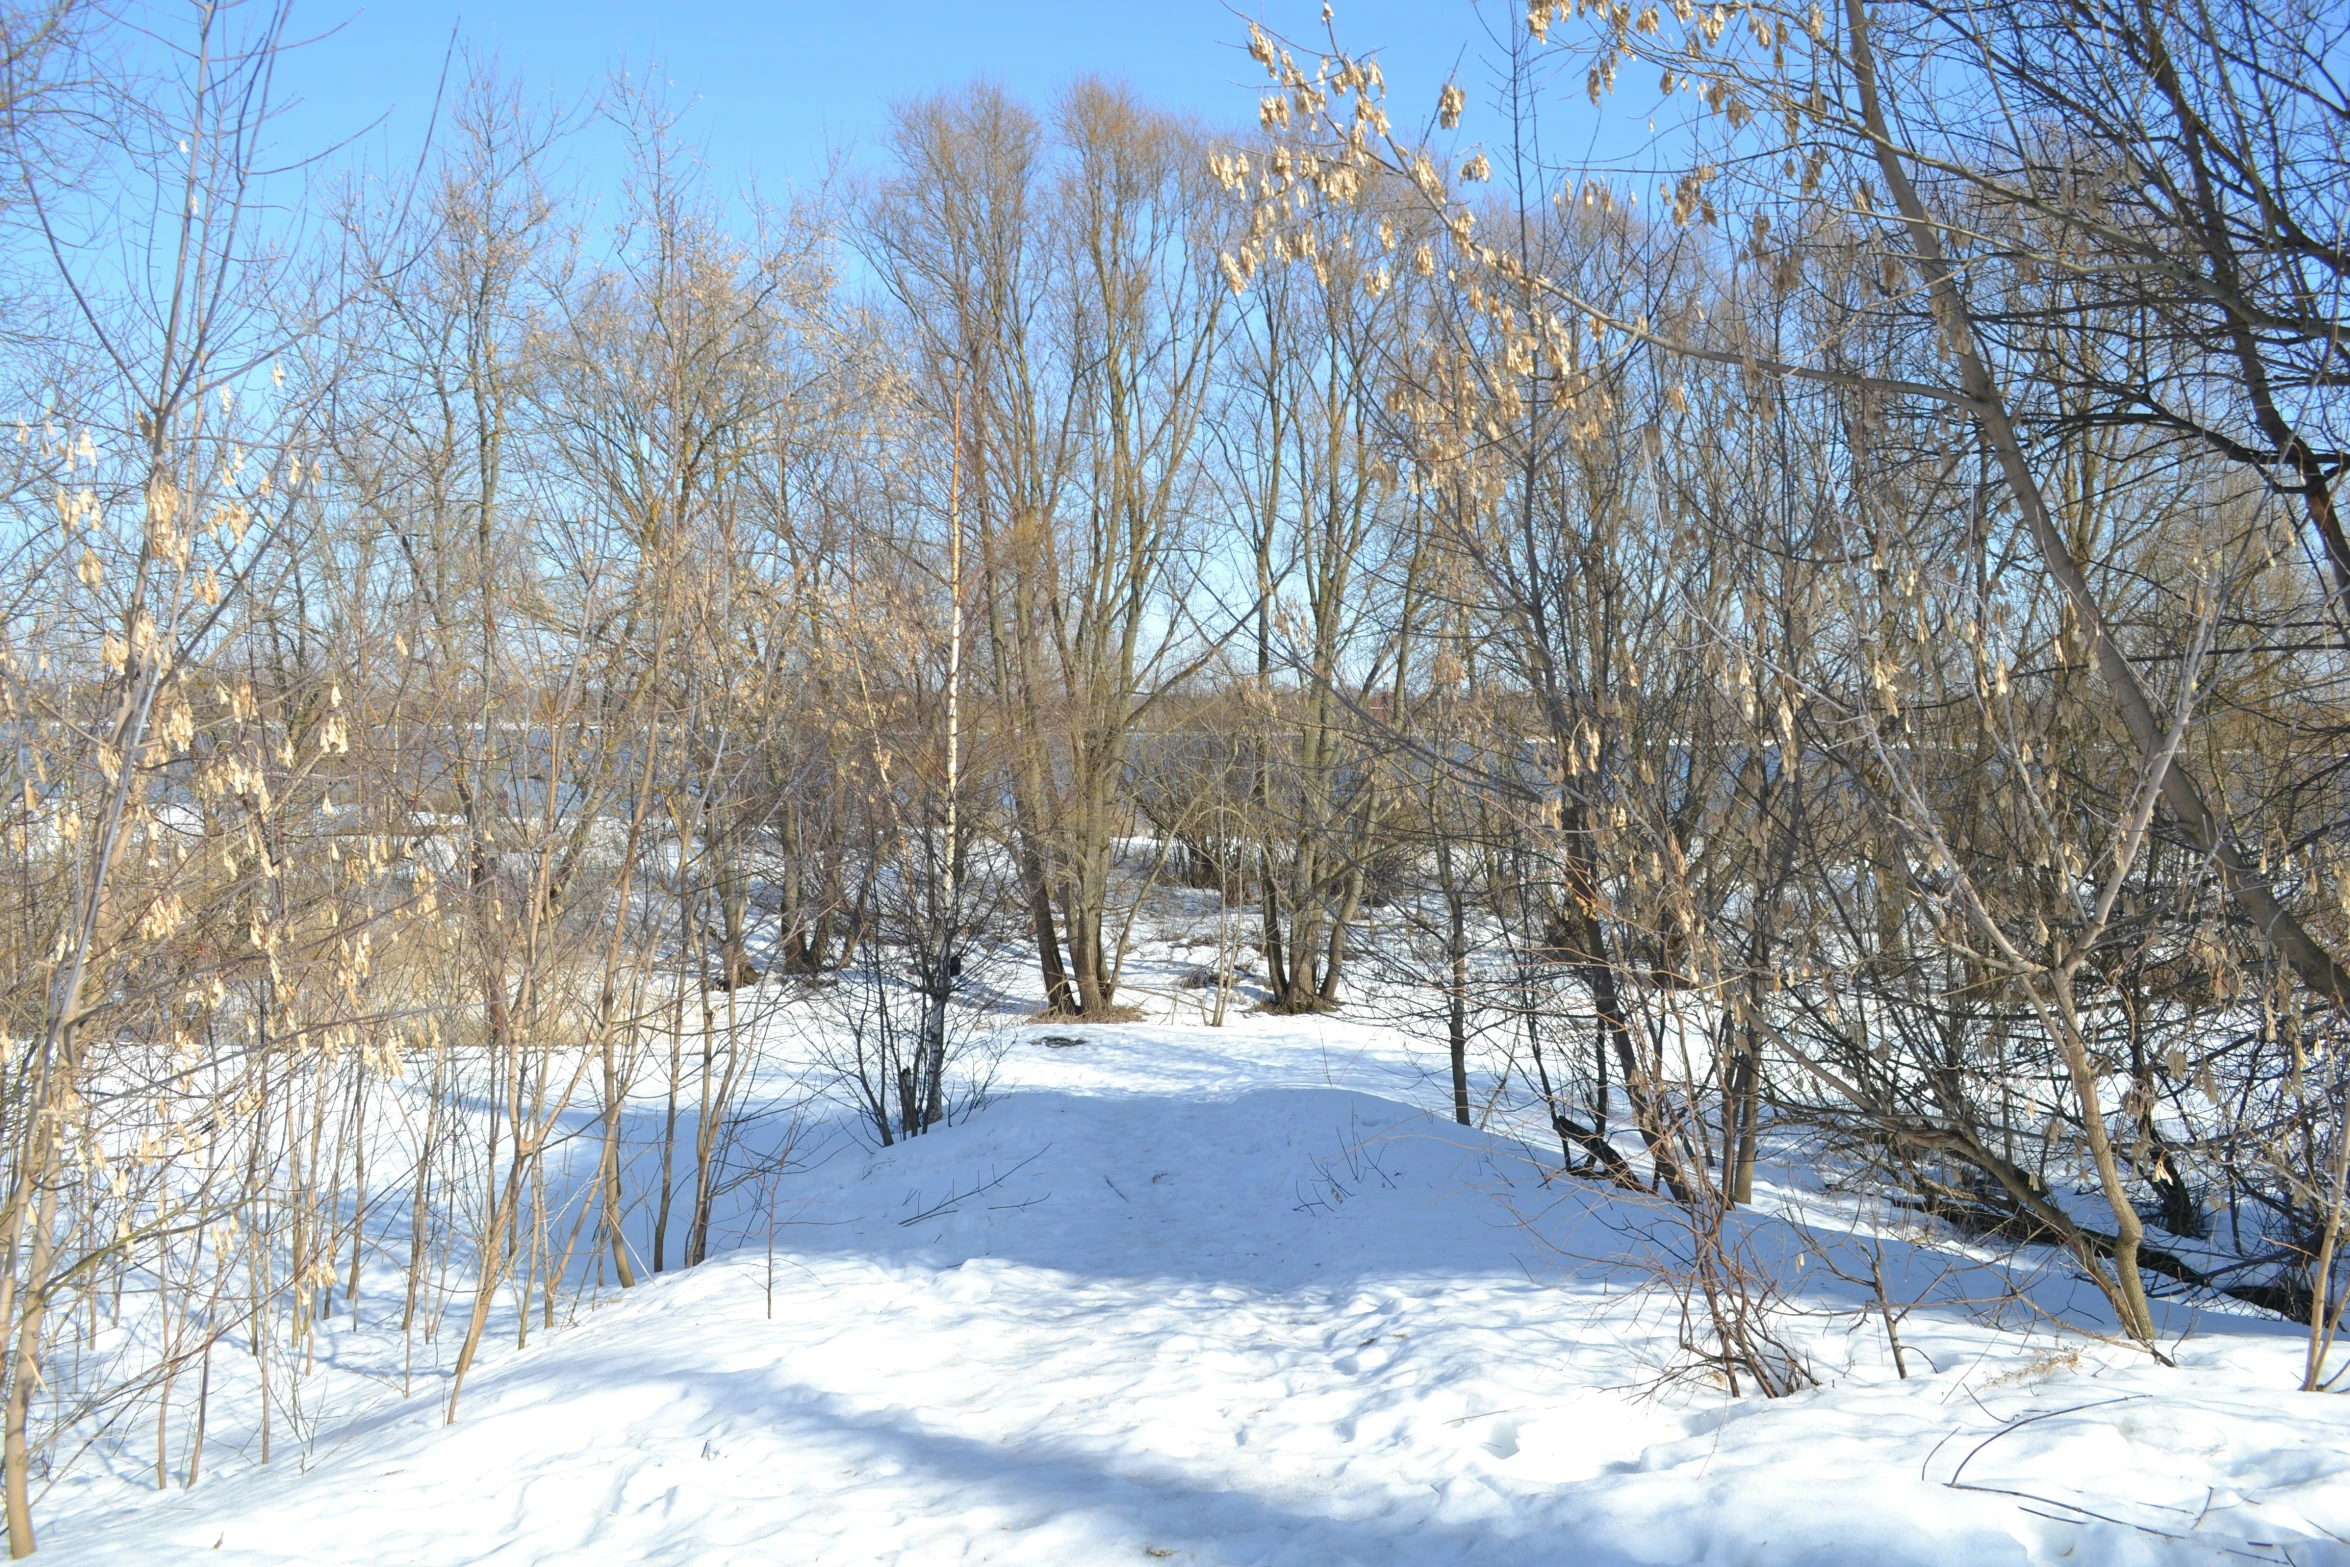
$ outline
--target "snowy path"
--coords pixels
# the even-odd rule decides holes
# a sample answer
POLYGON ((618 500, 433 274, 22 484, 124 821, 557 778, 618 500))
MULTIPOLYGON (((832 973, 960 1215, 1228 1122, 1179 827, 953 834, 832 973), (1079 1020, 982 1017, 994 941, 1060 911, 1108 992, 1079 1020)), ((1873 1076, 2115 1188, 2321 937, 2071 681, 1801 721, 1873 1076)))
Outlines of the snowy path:
POLYGON ((1241 1027, 1092 1030, 1077 1049, 1015 1048, 1000 1099, 968 1125, 879 1154, 849 1147, 793 1184, 769 1299, 764 1238, 699 1270, 663 1278, 479 1372, 453 1429, 421 1398, 360 1419, 324 1440, 309 1471, 244 1469, 160 1498, 89 1489, 51 1519, 44 1555, 62 1563, 1023 1563, 1760 1563, 2350 1561, 2350 1403, 2291 1394, 2292 1335, 2246 1318, 2204 1319, 2171 1372, 2083 1341, 1997 1329, 1958 1309, 1922 1308, 1907 1333, 1938 1369, 1896 1381, 1876 1327, 1824 1292, 1802 1340, 1827 1385, 1777 1404, 1653 1382, 1673 1353, 1670 1302, 1615 1265, 1640 1211, 1579 1182, 1546 1187, 1511 1144, 1428 1117, 1420 1071, 1369 1030, 1250 1021, 1241 1027))

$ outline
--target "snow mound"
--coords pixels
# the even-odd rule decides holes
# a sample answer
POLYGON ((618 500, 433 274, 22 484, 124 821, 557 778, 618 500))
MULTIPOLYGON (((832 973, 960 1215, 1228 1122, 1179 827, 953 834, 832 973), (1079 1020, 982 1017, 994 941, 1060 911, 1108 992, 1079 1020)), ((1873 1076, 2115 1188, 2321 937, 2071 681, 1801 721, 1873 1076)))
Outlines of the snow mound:
POLYGON ((1005 1094, 965 1124, 886 1150, 847 1143, 791 1185, 775 1230, 698 1269, 657 1279, 480 1370, 452 1427, 425 1397, 357 1419, 319 1445, 308 1470, 248 1468, 166 1496, 97 1498, 54 1523, 46 1552, 62 1563, 705 1564, 1542 1563, 2350 1562, 2350 1405, 2291 1393, 2294 1336, 2244 1317, 2205 1320, 2171 1371, 2089 1341, 1998 1326, 1978 1309, 1925 1305, 1903 1327, 1921 1359, 1902 1381, 1855 1299, 1800 1291, 1802 1343, 1824 1386, 1772 1403, 1662 1374, 1677 1362, 1678 1306, 1620 1259, 1649 1209, 1586 1184, 1549 1179, 1524 1148, 1418 1109, 1393 1059, 1314 1063, 1189 1029, 1096 1032, 1081 1049, 1013 1048, 1005 1094))

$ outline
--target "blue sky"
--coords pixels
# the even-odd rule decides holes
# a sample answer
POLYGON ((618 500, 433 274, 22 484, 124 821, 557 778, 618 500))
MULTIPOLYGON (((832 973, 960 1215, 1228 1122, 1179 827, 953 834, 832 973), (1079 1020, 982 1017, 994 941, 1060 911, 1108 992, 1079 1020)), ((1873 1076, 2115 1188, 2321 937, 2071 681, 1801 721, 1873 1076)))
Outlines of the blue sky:
MULTIPOLYGON (((574 98, 594 92, 615 66, 661 71, 691 110, 687 124, 721 177, 733 184, 755 174, 766 186, 816 177, 830 149, 871 143, 887 102, 989 75, 1041 104, 1057 84, 1087 72, 1127 77, 1148 99, 1226 121, 1253 120, 1258 69, 1244 52, 1247 13, 1299 40, 1319 40, 1320 0, 1263 0, 1245 12, 1211 0, 836 0, 589 0, 308 0, 296 11, 296 33, 332 31, 289 61, 284 79, 304 102, 280 127, 289 143, 308 144, 355 133, 388 115, 371 139, 385 152, 411 155, 424 129, 452 31, 539 89, 574 98)), ((1335 20, 1349 49, 1380 51, 1398 124, 1420 120, 1456 60, 1470 84, 1483 77, 1478 58, 1494 54, 1485 26, 1505 27, 1523 7, 1516 0, 1337 0, 1335 20)))

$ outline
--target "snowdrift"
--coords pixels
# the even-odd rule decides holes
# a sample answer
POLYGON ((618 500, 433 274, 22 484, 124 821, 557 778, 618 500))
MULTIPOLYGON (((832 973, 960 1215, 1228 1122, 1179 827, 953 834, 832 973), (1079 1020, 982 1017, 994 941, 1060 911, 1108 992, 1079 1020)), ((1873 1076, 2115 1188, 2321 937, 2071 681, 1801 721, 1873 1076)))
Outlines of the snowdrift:
POLYGON ((655 1279, 479 1370, 452 1427, 432 1397, 383 1398, 318 1441, 308 1467, 227 1463, 195 1490, 142 1494, 125 1477, 58 1488, 43 1555, 61 1564, 626 1563, 1413 1564, 2208 1562, 2350 1563, 2350 1403, 2291 1393, 2298 1343, 2285 1325, 2173 1307, 2177 1369, 2053 1324, 2086 1308, 2044 1257, 1971 1262, 1886 1243, 1914 1360, 1900 1379, 1863 1294, 1821 1264, 1839 1234, 1827 1199, 1779 1190, 1765 1250, 1788 1270, 1792 1336, 1823 1385, 1771 1402, 1676 1373, 1680 1306, 1638 1259, 1668 1242, 1658 1209, 1555 1172, 1525 1146, 1432 1115, 1402 1042, 1336 1022, 1251 1019, 1233 1029, 1093 1028, 1066 1050, 1021 1037, 1005 1060, 998 1098, 963 1125, 884 1150, 836 1137, 787 1188, 774 1220, 704 1267, 655 1279))

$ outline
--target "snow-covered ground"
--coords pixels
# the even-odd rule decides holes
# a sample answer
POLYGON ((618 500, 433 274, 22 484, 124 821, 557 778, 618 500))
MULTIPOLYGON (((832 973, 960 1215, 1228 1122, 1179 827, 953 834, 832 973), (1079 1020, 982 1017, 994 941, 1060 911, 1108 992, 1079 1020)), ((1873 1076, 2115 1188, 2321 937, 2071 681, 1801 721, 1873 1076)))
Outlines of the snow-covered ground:
POLYGON ((1719 1563, 2350 1562, 2350 1399, 2296 1394, 2298 1333, 2257 1316, 2173 1308, 2175 1370, 2055 1323, 2095 1319, 2043 1256, 1954 1268, 1951 1254, 1886 1244, 1895 1298, 1931 1297, 1902 1323, 1912 1374, 1900 1380, 1862 1292, 1819 1264, 1849 1224, 1827 1197, 1774 1188, 1765 1206, 1812 1220, 1755 1231, 1793 1286, 1786 1332, 1822 1385, 1774 1402, 1681 1374, 1679 1304, 1636 1259, 1669 1222, 1663 1209, 1555 1174, 1517 1143, 1442 1119, 1443 1086, 1401 1035, 1354 1022, 1238 1016, 1223 1030, 1190 1024, 1007 1030, 993 1101, 963 1124, 881 1151, 835 1135, 778 1192, 772 1255, 763 1223, 705 1267, 657 1278, 478 1368, 451 1427, 431 1394, 349 1396, 321 1419, 306 1459, 262 1467, 226 1456, 195 1488, 142 1493, 130 1473, 57 1487, 45 1502, 43 1554, 63 1563, 1008 1563, 1719 1563))

